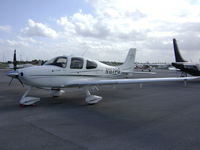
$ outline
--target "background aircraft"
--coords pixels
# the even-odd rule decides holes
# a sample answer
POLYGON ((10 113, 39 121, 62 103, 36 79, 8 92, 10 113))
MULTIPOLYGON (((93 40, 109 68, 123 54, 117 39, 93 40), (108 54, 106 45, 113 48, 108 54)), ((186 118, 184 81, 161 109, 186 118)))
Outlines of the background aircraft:
POLYGON ((173 45, 174 49, 175 59, 176 62, 172 62, 172 66, 176 67, 176 68, 181 70, 179 71, 183 71, 182 72, 181 76, 187 76, 187 73, 194 76, 200 76, 200 64, 196 63, 189 62, 184 59, 181 55, 177 44, 176 39, 173 39, 173 45))
POLYGON ((151 72, 152 70, 152 66, 151 66, 148 64, 143 64, 141 65, 137 65, 136 64, 135 69, 138 69, 142 71, 142 72, 145 71, 151 72))
POLYGON ((49 90, 52 96, 61 96, 64 92, 64 88, 76 87, 79 88, 84 88, 86 95, 85 101, 89 104, 94 104, 102 100, 102 97, 94 95, 91 95, 90 90, 92 88, 103 85, 129 84, 141 83, 156 82, 179 81, 183 81, 195 79, 198 77, 172 78, 152 78, 130 79, 117 79, 115 78, 123 77, 124 73, 133 72, 134 65, 135 59, 136 49, 131 48, 129 51, 124 63, 119 66, 110 66, 102 63, 98 61, 82 57, 76 56, 59 56, 47 61, 44 65, 40 66, 35 66, 21 69, 17 69, 16 57, 16 53, 14 53, 14 57, 13 62, 14 70, 7 73, 8 76, 12 78, 10 84, 14 78, 18 80, 22 85, 25 84, 30 86, 24 94, 20 100, 20 105, 31 105, 39 101, 41 98, 27 96, 33 87, 49 90))

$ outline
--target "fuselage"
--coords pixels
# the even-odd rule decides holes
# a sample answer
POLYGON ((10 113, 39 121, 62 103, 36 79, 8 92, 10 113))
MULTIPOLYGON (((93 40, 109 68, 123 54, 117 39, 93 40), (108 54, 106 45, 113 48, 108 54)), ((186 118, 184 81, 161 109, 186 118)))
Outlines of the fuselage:
POLYGON ((173 66, 181 70, 182 71, 194 76, 200 76, 200 64, 191 63, 187 62, 173 62, 172 65, 173 66))
POLYGON ((181 70, 181 71, 189 74, 195 76, 200 76, 200 64, 198 63, 193 63, 189 62, 182 57, 178 47, 178 45, 175 38, 174 40, 173 38, 173 45, 174 49, 175 61, 177 62, 173 62, 172 65, 172 66, 176 67, 176 68, 181 70))
POLYGON ((83 81, 84 80, 96 80, 104 78, 113 78, 118 77, 121 73, 119 67, 109 66, 98 61, 92 60, 86 58, 80 57, 74 57, 60 56, 55 58, 54 58, 45 63, 43 66, 37 66, 20 69, 17 70, 18 74, 19 72, 19 77, 22 81, 25 84, 37 87, 46 88, 44 87, 57 88, 61 88, 67 86, 65 85, 70 85, 70 83, 78 82, 79 80, 83 81))

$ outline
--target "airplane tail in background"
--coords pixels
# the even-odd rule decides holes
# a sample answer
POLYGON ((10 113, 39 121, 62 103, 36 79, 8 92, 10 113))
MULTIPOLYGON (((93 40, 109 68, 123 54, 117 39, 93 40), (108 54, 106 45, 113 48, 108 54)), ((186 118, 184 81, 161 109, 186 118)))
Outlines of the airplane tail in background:
POLYGON ((126 55, 126 59, 124 63, 120 66, 119 67, 122 72, 133 72, 135 64, 136 49, 137 48, 130 48, 130 49, 127 56, 126 55))
POLYGON ((187 61, 183 59, 179 51, 178 45, 177 44, 176 39, 173 39, 173 45, 174 49, 175 57, 176 62, 187 62, 187 61))

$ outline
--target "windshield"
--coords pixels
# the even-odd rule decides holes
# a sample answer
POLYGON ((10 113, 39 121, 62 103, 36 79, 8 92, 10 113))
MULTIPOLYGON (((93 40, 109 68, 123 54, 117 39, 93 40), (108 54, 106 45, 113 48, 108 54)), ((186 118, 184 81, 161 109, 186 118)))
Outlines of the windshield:
POLYGON ((45 63, 44 65, 52 65, 64 68, 67 66, 67 57, 61 56, 62 57, 57 57, 50 60, 45 63))

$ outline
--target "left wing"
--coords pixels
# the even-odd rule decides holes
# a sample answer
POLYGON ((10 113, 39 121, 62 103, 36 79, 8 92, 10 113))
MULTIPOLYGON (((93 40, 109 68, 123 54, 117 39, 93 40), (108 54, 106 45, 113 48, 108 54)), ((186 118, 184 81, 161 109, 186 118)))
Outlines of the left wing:
POLYGON ((178 81, 185 81, 199 79, 200 77, 171 77, 169 78, 146 78, 130 79, 117 79, 101 80, 91 80, 75 81, 74 83, 74 81, 64 86, 65 87, 80 87, 87 86, 104 85, 124 84, 128 84, 145 83, 162 82, 168 82, 173 81, 171 82, 178 81))

